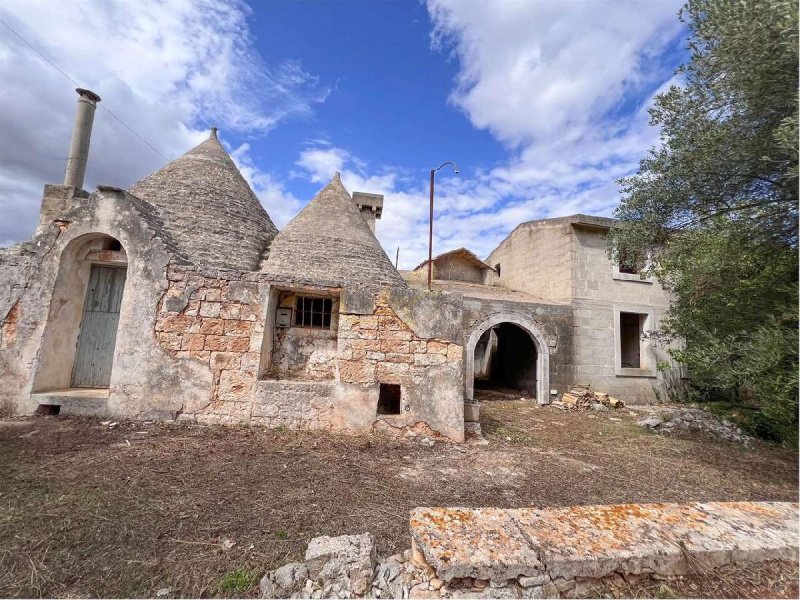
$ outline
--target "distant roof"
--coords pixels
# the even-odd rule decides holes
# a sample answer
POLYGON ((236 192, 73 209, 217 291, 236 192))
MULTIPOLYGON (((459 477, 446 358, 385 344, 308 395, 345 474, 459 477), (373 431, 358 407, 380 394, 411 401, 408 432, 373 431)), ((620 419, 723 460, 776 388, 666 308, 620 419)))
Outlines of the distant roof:
MULTIPOLYGON (((445 291, 459 293, 466 297, 503 301, 520 302, 538 304, 566 304, 564 303, 545 299, 525 292, 496 285, 488 285, 470 282, 437 279, 433 281, 433 288, 445 291)), ((406 271, 406 280, 411 287, 423 289, 427 285, 425 281, 411 276, 412 272, 406 271)))
MULTIPOLYGON (((463 258, 478 268, 493 270, 495 269, 483 261, 476 255, 468 249, 462 247, 457 249, 442 253, 432 258, 434 263, 439 259, 451 256, 458 256, 463 258)), ((414 268, 415 271, 427 265, 428 261, 425 260, 414 268)))
POLYGON ((341 181, 337 172, 331 182, 316 195, 306 207, 285 226, 273 241, 263 271, 278 281, 297 284, 333 286, 406 286, 404 281, 389 259, 341 181))
POLYGON ((257 270, 262 257, 278 230, 228 154, 219 142, 214 127, 208 139, 130 188, 131 193, 158 208, 166 229, 189 260, 199 265, 242 270, 257 270))
POLYGON ((492 254, 505 245, 517 230, 527 228, 568 225, 603 230, 608 230, 614 225, 615 220, 607 217, 593 216, 582 214, 574 214, 567 216, 543 219, 532 220, 520 223, 500 242, 490 254, 490 259, 492 254))

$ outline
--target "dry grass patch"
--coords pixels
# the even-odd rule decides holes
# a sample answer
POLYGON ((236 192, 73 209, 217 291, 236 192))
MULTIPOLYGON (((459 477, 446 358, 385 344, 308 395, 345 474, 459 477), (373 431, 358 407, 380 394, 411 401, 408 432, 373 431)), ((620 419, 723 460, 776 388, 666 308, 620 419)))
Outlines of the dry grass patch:
POLYGON ((677 439, 646 433, 622 413, 565 413, 516 401, 483 404, 487 446, 440 443, 430 449, 412 440, 267 430, 243 427, 206 427, 166 423, 125 423, 112 430, 91 419, 43 417, 2 423, 0 437, 0 596, 29 597, 42 596, 149 597, 168 587, 170 596, 197 597, 254 595, 258 575, 301 556, 309 539, 316 536, 372 532, 384 556, 408 547, 407 512, 415 506, 538 506, 629 502, 727 500, 797 500, 797 455, 763 444, 750 449, 704 439, 677 439))

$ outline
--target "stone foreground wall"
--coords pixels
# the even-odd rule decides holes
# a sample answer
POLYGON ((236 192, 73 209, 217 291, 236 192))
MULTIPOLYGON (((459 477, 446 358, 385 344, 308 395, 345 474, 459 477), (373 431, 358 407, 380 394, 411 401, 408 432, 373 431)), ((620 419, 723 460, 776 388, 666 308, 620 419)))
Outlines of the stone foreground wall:
POLYGON ((777 502, 734 502, 718 503, 614 505, 536 509, 510 509, 416 508, 411 514, 412 550, 377 561, 371 534, 315 538, 310 541, 303 563, 290 563, 264 575, 260 586, 262 598, 549 598, 608 597, 603 585, 620 581, 630 585, 654 575, 665 577, 697 573, 731 564, 757 563, 770 560, 798 561, 798 504, 777 502))
POLYGON ((711 502, 683 504, 627 504, 537 509, 459 508, 419 508, 412 511, 410 525, 415 559, 433 568, 437 577, 451 585, 487 588, 482 592, 456 593, 457 597, 521 597, 534 598, 587 596, 598 583, 612 576, 675 576, 735 564, 754 563, 777 559, 798 561, 798 504, 785 502, 711 502))

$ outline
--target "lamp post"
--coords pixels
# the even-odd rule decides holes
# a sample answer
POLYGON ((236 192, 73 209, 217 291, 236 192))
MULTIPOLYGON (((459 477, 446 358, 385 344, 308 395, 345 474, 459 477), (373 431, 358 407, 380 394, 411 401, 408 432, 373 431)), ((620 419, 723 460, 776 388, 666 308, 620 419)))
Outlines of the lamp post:
POLYGON ((433 226, 434 202, 434 195, 435 173, 447 165, 453 165, 454 173, 456 174, 460 173, 458 167, 452 160, 444 163, 437 168, 430 171, 430 203, 429 226, 429 247, 428 270, 428 287, 429 291, 432 290, 432 248, 433 226))

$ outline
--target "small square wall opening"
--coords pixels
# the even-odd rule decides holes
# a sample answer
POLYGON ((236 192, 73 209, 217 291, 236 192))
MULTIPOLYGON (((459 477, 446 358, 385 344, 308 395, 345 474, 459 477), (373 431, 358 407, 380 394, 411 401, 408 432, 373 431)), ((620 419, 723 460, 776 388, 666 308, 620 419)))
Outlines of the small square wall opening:
POLYGON ((36 415, 45 416, 55 416, 59 415, 60 411, 60 405, 39 404, 35 412, 36 415))
POLYGON ((380 388, 377 409, 377 415, 399 415, 401 406, 401 386, 397 384, 380 383, 380 388))

